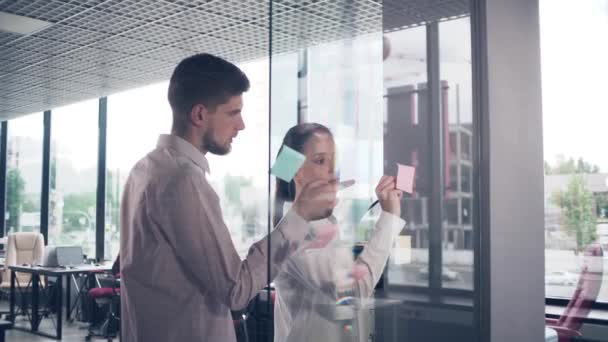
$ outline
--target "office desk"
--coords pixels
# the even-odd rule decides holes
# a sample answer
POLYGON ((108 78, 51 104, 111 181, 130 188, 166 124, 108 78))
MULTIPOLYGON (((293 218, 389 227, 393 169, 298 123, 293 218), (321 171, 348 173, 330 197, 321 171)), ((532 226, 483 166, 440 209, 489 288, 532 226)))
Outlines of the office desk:
MULTIPOLYGON (((10 316, 14 329, 30 332, 41 336, 48 337, 60 340, 62 337, 62 310, 63 282, 65 277, 66 283, 66 320, 70 320, 71 308, 71 293, 70 277, 80 274, 85 274, 89 277, 93 277, 97 274, 111 270, 111 265, 94 266, 85 265, 73 268, 30 266, 8 266, 11 271, 10 296, 10 316), (57 288, 54 306, 56 314, 56 331, 54 336, 37 330, 41 320, 39 313, 39 298, 41 281, 40 276, 52 277, 56 277, 56 282, 57 288), (14 326, 15 318, 16 284, 16 272, 31 274, 31 279, 24 289, 32 288, 31 305, 31 314, 26 315, 30 322, 30 328, 14 326)), ((82 295, 83 289, 79 289, 79 293, 77 299, 82 295)), ((20 292, 22 287, 19 283, 20 292)))

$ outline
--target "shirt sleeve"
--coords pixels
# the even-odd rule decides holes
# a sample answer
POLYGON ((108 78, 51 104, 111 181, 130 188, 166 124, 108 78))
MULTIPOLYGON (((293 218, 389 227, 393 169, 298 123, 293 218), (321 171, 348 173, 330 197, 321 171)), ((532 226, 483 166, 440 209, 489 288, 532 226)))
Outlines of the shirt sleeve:
POLYGON ((355 264, 367 267, 367 271, 362 278, 356 281, 355 288, 357 296, 364 298, 369 297, 373 294, 374 287, 379 280, 387 261, 395 239, 399 234, 405 225, 405 221, 401 218, 383 210, 376 224, 376 228, 373 232, 369 240, 361 253, 356 260, 355 264))
POLYGON ((326 299, 334 300, 346 293, 362 298, 370 297, 384 269, 396 237, 401 231, 405 225, 405 221, 399 217, 383 211, 376 223, 375 228, 361 253, 355 261, 352 256, 352 246, 344 246, 337 244, 310 250, 305 249, 300 251, 287 262, 283 269, 290 277, 297 279, 301 284, 314 291, 319 291, 325 294, 326 299), (363 275, 359 277, 354 277, 355 268, 363 269, 363 275))
POLYGON ((309 224, 293 211, 288 212, 273 232, 258 242, 252 245, 245 260, 241 260, 232 242, 229 231, 224 222, 219 204, 219 199, 202 174, 186 174, 173 181, 156 196, 156 205, 150 206, 151 210, 148 215, 157 219, 159 227, 175 254, 179 264, 202 291, 210 292, 233 310, 241 309, 265 286, 268 278, 268 262, 270 261, 271 280, 277 274, 281 265, 297 249, 309 232, 309 224))

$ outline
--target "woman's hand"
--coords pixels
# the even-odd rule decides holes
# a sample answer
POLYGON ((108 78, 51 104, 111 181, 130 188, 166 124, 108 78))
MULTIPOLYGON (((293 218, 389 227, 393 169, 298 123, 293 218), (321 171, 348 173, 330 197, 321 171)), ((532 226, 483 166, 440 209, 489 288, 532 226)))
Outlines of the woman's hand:
POLYGON ((393 176, 383 176, 380 180, 375 190, 377 196, 382 209, 382 210, 397 216, 401 216, 401 198, 404 193, 400 190, 396 189, 396 178, 393 176))

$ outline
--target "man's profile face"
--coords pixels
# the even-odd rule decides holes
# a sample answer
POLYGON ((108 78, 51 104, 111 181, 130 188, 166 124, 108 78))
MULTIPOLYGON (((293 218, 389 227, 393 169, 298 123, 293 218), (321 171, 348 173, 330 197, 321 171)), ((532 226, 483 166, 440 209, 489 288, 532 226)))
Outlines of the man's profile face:
POLYGON ((229 98, 228 101, 217 106, 214 112, 209 113, 209 120, 207 129, 203 137, 203 148, 209 152, 218 155, 224 155, 230 152, 233 139, 237 136, 238 132, 245 128, 241 113, 243 105, 242 95, 237 95, 229 98))

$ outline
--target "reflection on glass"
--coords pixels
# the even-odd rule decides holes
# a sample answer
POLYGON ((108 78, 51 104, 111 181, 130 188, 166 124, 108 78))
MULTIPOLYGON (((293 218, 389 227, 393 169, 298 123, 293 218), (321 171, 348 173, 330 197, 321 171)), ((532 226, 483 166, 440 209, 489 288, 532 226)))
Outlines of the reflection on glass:
MULTIPOLYGON (((608 122, 605 113, 605 83, 608 78, 608 46, 599 43, 608 35, 608 3, 604 1, 589 1, 578 3, 574 7, 570 2, 542 0, 540 4, 540 29, 543 121, 545 230, 545 292, 547 297, 568 299, 578 303, 581 299, 579 288, 584 288, 589 301, 608 302, 608 274, 601 271, 608 248, 608 158, 602 141, 608 122), (604 257, 598 254, 600 246, 604 251, 604 257), (565 20, 569 20, 569 25, 563 25, 565 20)), ((586 315, 585 311, 576 314, 586 315)))
MULTIPOLYGON (((385 223, 379 207, 369 213, 368 209, 376 198, 375 188, 385 171, 383 156, 384 146, 383 84, 382 61, 381 7, 372 2, 359 2, 303 3, 281 13, 277 11, 293 5, 276 1, 274 5, 272 46, 280 51, 288 37, 284 36, 285 32, 297 33, 291 43, 296 43, 301 49, 297 55, 297 83, 289 92, 297 97, 297 104, 288 111, 297 114, 298 123, 302 125, 317 123, 326 127, 333 137, 327 145, 317 144, 313 138, 308 146, 301 150, 308 157, 300 177, 305 178, 306 170, 331 166, 318 174, 318 178, 338 178, 342 181, 355 180, 355 185, 338 192, 338 206, 334 209, 328 229, 326 221, 313 223, 316 238, 327 238, 326 243, 309 248, 293 257, 281 271, 275 281, 276 294, 274 323, 275 341, 361 341, 375 339, 374 318, 380 307, 380 300, 373 299, 375 285, 383 285, 381 278, 388 256, 392 251, 391 235, 396 236, 401 229, 385 223), (310 152, 321 145, 329 147, 335 155, 328 158, 310 152), (333 31, 326 36, 310 29, 327 25, 333 31), (363 274, 358 280, 358 266, 362 266, 363 274)), ((289 125, 274 124, 283 120, 282 114, 272 105, 272 156, 277 156, 276 137, 282 140, 289 125)), ((273 57, 272 82, 273 86, 272 101, 286 91, 275 89, 274 85, 280 82, 281 72, 275 67, 273 57)), ((399 218, 392 216, 399 223, 399 218)))
POLYGON ((469 17, 439 23, 439 45, 441 92, 441 111, 449 138, 444 140, 448 146, 445 146, 444 163, 447 174, 445 184, 450 186, 445 189, 442 255, 442 283, 444 288, 473 289, 473 254, 472 243, 466 244, 471 238, 473 230, 471 217, 474 194, 472 186, 473 168, 472 155, 473 151, 472 78, 470 31, 470 19, 469 17))
POLYGON ((89 257, 95 257, 96 198, 97 182, 98 100, 91 100, 53 110, 51 126, 50 186, 49 195, 49 221, 48 240, 50 245, 78 245, 83 247, 83 253, 89 257))
POLYGON ((333 132, 336 145, 337 172, 342 180, 355 180, 355 185, 350 189, 340 194, 340 202, 336 212, 341 220, 341 228, 344 234, 348 234, 353 243, 365 241, 373 229, 373 222, 360 222, 366 210, 375 199, 374 189, 383 172, 382 151, 383 146, 382 139, 383 126, 382 107, 382 92, 381 35, 372 34, 308 48, 308 107, 303 121, 320 123, 326 126, 333 132))
POLYGON ((268 203, 268 159, 267 140, 260 137, 268 137, 268 59, 262 59, 238 65, 250 80, 251 87, 243 96, 243 104, 242 117, 245 124, 245 129, 239 132, 233 143, 231 152, 225 156, 219 156, 208 153, 206 157, 211 167, 211 171, 207 178, 219 196, 224 220, 231 236, 234 246, 242 259, 246 256, 251 245, 265 236, 268 229, 267 221, 268 203))
MULTIPOLYGON (((370 335, 368 320, 369 313, 362 305, 371 301, 375 285, 379 281, 396 235, 406 223, 398 217, 400 213, 399 202, 393 183, 379 184, 383 193, 387 195, 393 191, 393 201, 383 200, 375 212, 364 215, 360 220, 369 222, 372 226, 364 241, 354 245, 351 234, 345 234, 353 229, 348 217, 344 217, 335 211, 329 218, 311 222, 312 236, 283 266, 274 282, 276 291, 275 308, 275 341, 331 341, 358 340, 354 337, 370 335)), ((335 178, 336 139, 327 127, 317 123, 302 123, 288 131, 284 141, 285 145, 303 154, 307 158, 291 182, 278 180, 275 202, 279 210, 297 198, 305 185, 318 180, 330 181, 335 178)))
POLYGON ((6 180, 6 200, 5 225, 6 233, 16 232, 39 231, 40 227, 40 208, 42 168, 43 113, 35 113, 8 121, 7 161, 6 180))
POLYGON ((386 33, 384 46, 388 53, 384 63, 385 116, 384 164, 387 174, 395 169, 395 163, 415 166, 417 176, 413 194, 405 196, 403 203, 403 217, 407 223, 402 235, 412 248, 406 253, 410 253, 409 263, 389 263, 388 279, 391 285, 406 285, 427 286, 429 274, 428 266, 429 246, 429 213, 428 209, 430 164, 428 147, 430 139, 428 132, 428 111, 426 83, 427 79, 426 30, 424 26, 412 28, 386 33))
MULTIPOLYGON (((223 158, 207 153, 211 171, 207 178, 219 197, 224 219, 229 230, 234 244, 240 256, 245 257, 251 245, 267 234, 267 171, 268 159, 267 144, 259 138, 268 136, 268 59, 263 59, 238 65, 247 75, 251 83, 251 89, 243 95, 244 106, 242 114, 246 128, 235 138, 231 153, 223 158)), ((113 259, 119 251, 119 212, 121 196, 126 178, 134 164, 145 154, 155 148, 159 134, 170 133, 172 116, 166 96, 168 82, 157 84, 113 95, 108 98, 106 196, 106 259, 113 259), (133 139, 137 139, 137 144, 133 143, 133 139), (137 126, 137 132, 132 131, 137 126)), ((283 85, 294 85, 296 77, 295 66, 295 55, 288 55, 277 59, 277 65, 282 65, 285 70, 291 70, 293 77, 283 79, 283 85)), ((283 121, 287 118, 288 110, 296 110, 295 98, 286 96, 276 100, 283 121)))

